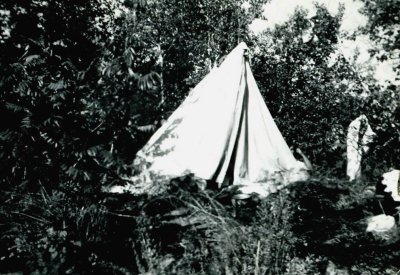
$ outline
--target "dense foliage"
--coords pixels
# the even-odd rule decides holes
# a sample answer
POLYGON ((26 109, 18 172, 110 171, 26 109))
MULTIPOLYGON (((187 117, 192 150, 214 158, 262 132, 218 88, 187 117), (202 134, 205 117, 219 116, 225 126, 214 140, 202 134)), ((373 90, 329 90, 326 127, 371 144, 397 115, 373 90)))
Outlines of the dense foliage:
POLYGON ((283 134, 291 145, 302 148, 318 164, 331 167, 335 165, 342 169, 341 156, 338 149, 343 149, 346 129, 350 121, 359 115, 362 104, 362 100, 354 96, 363 92, 363 88, 357 81, 349 68, 351 65, 341 55, 333 56, 337 49, 339 30, 342 12, 335 16, 330 15, 325 7, 318 5, 316 15, 309 19, 305 11, 297 10, 289 22, 261 35, 258 45, 259 49, 255 54, 254 63, 254 68, 258 82, 267 102, 269 108, 273 114, 283 134), (351 90, 348 82, 356 82, 357 87, 351 90))
MULTIPOLYGON (((0 219, 7 222, 0 222, 0 272, 21 272, 37 274, 56 274, 112 273, 121 274, 153 272, 223 274, 300 274, 323 272, 329 258, 343 265, 365 264, 370 256, 364 249, 357 262, 347 262, 332 255, 318 243, 335 239, 350 242, 335 220, 338 216, 346 226, 354 223, 354 217, 342 216, 338 196, 351 194, 355 190, 323 180, 303 190, 283 191, 263 202, 249 201, 241 208, 234 209, 228 195, 212 191, 201 192, 192 178, 177 179, 163 197, 110 196, 101 192, 103 187, 123 183, 125 178, 135 173, 134 156, 151 134, 183 99, 190 89, 240 41, 246 41, 252 50, 251 63, 257 82, 270 110, 289 145, 302 148, 318 166, 343 178, 346 129, 351 120, 365 111, 377 135, 366 163, 374 176, 398 164, 400 159, 399 91, 395 85, 379 86, 370 78, 360 77, 352 64, 337 52, 342 10, 333 17, 324 6, 317 6, 317 14, 310 19, 305 11, 298 10, 288 22, 256 37, 249 32, 248 24, 261 15, 264 0, 238 1, 233 0, 203 1, 175 0, 150 0, 34 1, 4 1, 0 3, 0 136, 0 219), (310 225, 321 224, 314 218, 321 214, 305 202, 308 195, 328 210, 328 223, 336 228, 326 240, 307 231, 310 225), (329 197, 329 192, 337 192, 337 197, 329 197)), ((371 24, 364 30, 383 45, 382 51, 395 55, 397 43, 380 36, 379 27, 391 32, 396 23, 374 15, 376 9, 392 14, 395 7, 377 0, 375 6, 366 5, 366 12, 371 18, 371 24)), ((349 196, 346 206, 360 219, 380 211, 374 208, 363 211, 353 205, 366 205, 368 200, 361 196, 349 196)), ((358 236, 350 246, 356 250, 364 239, 361 227, 354 227, 352 232, 358 236)), ((385 262, 390 265, 398 256, 392 248, 385 262)), ((346 249, 336 243, 327 248, 346 249)), ((377 252, 379 244, 371 243, 377 252)))
POLYGON ((382 61, 388 60, 393 62, 393 69, 397 72, 397 76, 400 72, 400 65, 399 61, 400 55, 400 33, 398 28, 400 23, 400 18, 398 15, 400 12, 400 2, 397 0, 382 1, 384 0, 375 0, 373 1, 363 1, 365 5, 362 10, 363 13, 368 16, 368 22, 366 26, 362 28, 363 33, 367 34, 371 39, 377 43, 376 47, 370 50, 371 55, 375 56, 382 61))
POLYGON ((368 17, 368 24, 360 29, 361 33, 367 35, 371 40, 375 42, 374 46, 370 51, 371 56, 376 58, 381 62, 386 62, 391 65, 397 77, 393 80, 386 83, 384 87, 380 87, 374 83, 370 83, 374 92, 371 97, 368 111, 371 115, 375 128, 378 133, 374 155, 374 166, 378 163, 380 167, 382 163, 387 166, 399 167, 400 143, 400 108, 399 104, 400 100, 400 96, 398 83, 399 79, 400 67, 399 59, 400 55, 399 46, 400 46, 399 17, 400 2, 398 0, 388 1, 376 0, 378 1, 363 1, 365 5, 361 11, 368 17))
POLYGON ((366 163, 368 173, 382 174, 382 170, 372 167, 379 163, 382 169, 392 166, 397 167, 399 161, 398 157, 400 136, 398 130, 399 95, 397 86, 393 85, 381 87, 370 77, 357 72, 357 65, 346 59, 339 48, 340 26, 344 9, 340 8, 338 14, 334 16, 328 13, 327 7, 316 5, 317 13, 310 18, 305 10, 298 9, 289 21, 263 33, 256 40, 253 59, 253 68, 257 82, 270 110, 287 141, 292 146, 302 148, 314 163, 328 169, 336 169, 343 177, 345 170, 345 155, 347 127, 352 120, 362 114, 366 114, 375 131, 377 131, 377 138, 366 163), (386 152, 393 152, 389 157, 386 152))

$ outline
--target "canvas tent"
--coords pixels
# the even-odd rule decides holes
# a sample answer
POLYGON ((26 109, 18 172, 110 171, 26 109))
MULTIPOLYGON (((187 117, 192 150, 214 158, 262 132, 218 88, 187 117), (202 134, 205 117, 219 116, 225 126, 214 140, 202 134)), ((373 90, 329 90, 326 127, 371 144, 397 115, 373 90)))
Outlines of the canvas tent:
POLYGON ((259 91, 245 54, 248 49, 245 43, 240 43, 225 59, 219 67, 212 69, 208 75, 193 89, 184 101, 150 139, 146 145, 137 153, 137 163, 145 163, 143 169, 147 175, 160 175, 172 178, 177 177, 190 173, 202 179, 216 181, 219 185, 232 184, 239 184, 249 186, 258 186, 267 187, 271 179, 278 178, 286 183, 294 181, 298 178, 299 173, 291 173, 300 170, 302 163, 296 160, 276 125, 259 91))

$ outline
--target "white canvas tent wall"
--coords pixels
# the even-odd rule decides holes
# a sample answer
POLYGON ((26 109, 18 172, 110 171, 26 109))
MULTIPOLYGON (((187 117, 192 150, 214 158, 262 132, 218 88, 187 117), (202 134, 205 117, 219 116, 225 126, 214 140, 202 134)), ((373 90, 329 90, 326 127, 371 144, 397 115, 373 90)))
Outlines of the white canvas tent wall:
POLYGON ((220 66, 214 69, 193 89, 185 100, 137 154, 138 158, 148 163, 147 172, 170 177, 178 177, 189 173, 206 180, 213 180, 221 184, 225 182, 236 184, 250 184, 265 183, 278 172, 291 171, 298 168, 299 164, 294 157, 276 125, 260 93, 247 60, 244 54, 247 49, 246 43, 241 43, 228 55, 220 66))

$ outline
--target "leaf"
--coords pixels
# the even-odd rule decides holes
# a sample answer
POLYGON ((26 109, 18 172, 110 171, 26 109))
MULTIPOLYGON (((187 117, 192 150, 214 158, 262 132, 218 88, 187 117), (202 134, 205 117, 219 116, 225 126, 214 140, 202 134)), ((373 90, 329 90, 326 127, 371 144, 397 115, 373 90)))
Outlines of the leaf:
POLYGON ((158 73, 153 71, 141 77, 138 81, 138 85, 139 89, 143 91, 148 90, 154 89, 157 85, 161 84, 161 77, 158 73))
POLYGON ((29 128, 31 127, 31 122, 30 115, 26 116, 26 117, 22 119, 21 123, 21 127, 24 128, 28 129, 29 128))
POLYGON ((129 47, 125 50, 124 55, 125 61, 128 67, 130 67, 131 66, 134 59, 134 54, 135 54, 134 50, 130 47, 129 47))
POLYGON ((53 45, 64 47, 64 48, 67 47, 63 40, 58 40, 54 42, 53 41, 53 45))
POLYGON ((31 55, 25 58, 25 64, 29 64, 30 63, 34 60, 40 57, 40 55, 31 55))
POLYGON ((22 112, 27 110, 23 107, 16 104, 7 102, 6 104, 6 108, 12 111, 17 112, 22 112))
POLYGON ((131 68, 128 68, 128 72, 129 76, 135 79, 136 80, 137 80, 141 77, 140 76, 139 74, 134 72, 131 68))
POLYGON ((91 147, 87 149, 87 154, 92 157, 96 156, 97 151, 97 147, 95 146, 91 147))
POLYGON ((151 125, 138 126, 137 128, 139 131, 146 132, 152 132, 156 130, 156 126, 153 124, 149 124, 151 125))
POLYGON ((76 179, 79 173, 79 169, 75 168, 74 166, 70 166, 66 172, 66 174, 70 176, 74 179, 76 179))
POLYGON ((11 139, 13 132, 10 130, 7 130, 0 132, 0 140, 4 141, 9 140, 11 139))
POLYGON ((66 87, 65 82, 62 80, 57 81, 59 82, 54 82, 49 84, 48 87, 50 89, 54 90, 58 90, 62 89, 66 87))

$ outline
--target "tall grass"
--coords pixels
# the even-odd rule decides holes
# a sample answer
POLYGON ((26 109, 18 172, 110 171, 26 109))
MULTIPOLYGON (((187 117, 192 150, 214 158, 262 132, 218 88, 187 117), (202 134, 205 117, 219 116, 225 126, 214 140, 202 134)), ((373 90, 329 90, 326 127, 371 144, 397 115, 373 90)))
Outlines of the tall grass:
POLYGON ((400 268, 400 242, 380 243, 365 233, 365 218, 381 212, 379 203, 370 191, 371 183, 354 185, 333 177, 321 175, 312 180, 291 186, 276 193, 263 200, 250 199, 233 203, 227 193, 199 188, 201 183, 191 176, 173 180, 162 194, 142 196, 99 194, 77 196, 59 191, 48 192, 44 191, 34 194, 9 194, 0 206, 0 215, 2 220, 0 244, 0 272, 22 272, 30 274, 91 274, 95 273, 124 274, 273 274, 281 275, 298 274, 324 274, 328 266, 354 274, 383 274, 400 268))

